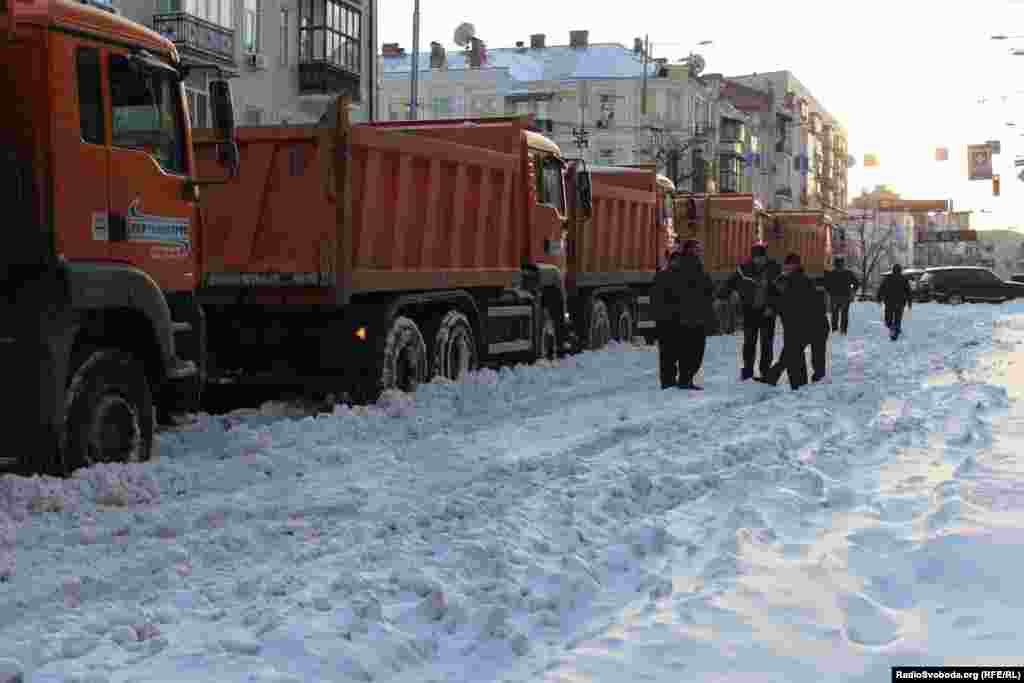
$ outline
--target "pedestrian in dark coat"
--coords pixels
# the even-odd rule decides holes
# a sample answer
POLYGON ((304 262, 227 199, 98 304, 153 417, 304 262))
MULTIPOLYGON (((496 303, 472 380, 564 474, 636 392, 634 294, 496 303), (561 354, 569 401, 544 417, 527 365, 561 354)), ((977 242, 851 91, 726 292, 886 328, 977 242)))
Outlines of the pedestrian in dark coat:
POLYGON ((806 348, 811 345, 814 373, 811 381, 819 381, 825 376, 826 346, 829 327, 824 292, 818 289, 803 269, 798 254, 790 254, 785 261, 785 274, 779 278, 778 285, 781 293, 779 299, 779 310, 784 330, 784 347, 779 361, 759 380, 772 385, 777 384, 783 372, 787 372, 792 390, 807 384, 806 348))
POLYGON ((844 259, 837 257, 834 261, 834 269, 824 274, 825 287, 831 301, 831 328, 833 332, 840 331, 843 335, 847 334, 849 319, 849 311, 854 292, 860 287, 860 282, 854 273, 846 268, 844 259))
POLYGON ((902 273, 902 268, 900 264, 893 264, 891 273, 884 278, 877 295, 878 301, 884 305, 885 317, 885 323, 890 331, 891 340, 897 340, 901 333, 904 306, 908 309, 912 307, 912 291, 908 280, 902 273))
POLYGON ((768 259, 766 246, 757 242, 751 249, 751 260, 738 266, 718 295, 720 299, 738 295, 742 306, 744 339, 742 352, 743 364, 740 381, 754 377, 754 363, 760 341, 759 367, 760 375, 764 375, 773 364, 773 350, 778 292, 775 282, 782 273, 776 261, 768 259))
POLYGON ((662 389, 674 386, 695 390, 703 389, 693 383, 703 363, 707 335, 714 323, 715 315, 713 307, 714 289, 712 281, 703 269, 703 248, 699 240, 685 241, 679 252, 673 254, 669 268, 656 274, 651 294, 653 313, 657 326, 660 378, 662 389))

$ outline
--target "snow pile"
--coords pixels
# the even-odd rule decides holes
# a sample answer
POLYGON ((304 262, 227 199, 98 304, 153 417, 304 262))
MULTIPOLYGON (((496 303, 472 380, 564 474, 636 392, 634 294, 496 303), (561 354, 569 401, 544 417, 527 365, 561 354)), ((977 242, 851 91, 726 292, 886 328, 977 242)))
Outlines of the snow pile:
POLYGON ((200 681, 445 680, 638 679, 692 680, 770 671, 805 681, 828 669, 849 678, 937 653, 993 651, 1007 639, 950 595, 956 581, 972 581, 976 602, 1005 586, 1009 570, 991 564, 1018 520, 1006 511, 1002 531, 978 535, 997 498, 990 453, 1000 444, 992 424, 1009 403, 1007 392, 976 377, 978 357, 1018 330, 999 319, 1022 306, 917 306, 905 325, 906 337, 891 343, 874 304, 854 305, 849 336, 832 338, 830 380, 798 391, 737 382, 738 338, 709 338, 702 394, 658 390, 655 350, 626 344, 537 366, 483 370, 457 382, 433 381, 412 396, 392 391, 373 406, 313 414, 282 403, 197 421, 159 436, 160 459, 143 465, 95 467, 68 479, 0 478, 0 550, 17 563, 0 586, 0 660, 13 660, 37 681, 189 680, 200 681), (947 620, 995 637, 958 647, 947 620))

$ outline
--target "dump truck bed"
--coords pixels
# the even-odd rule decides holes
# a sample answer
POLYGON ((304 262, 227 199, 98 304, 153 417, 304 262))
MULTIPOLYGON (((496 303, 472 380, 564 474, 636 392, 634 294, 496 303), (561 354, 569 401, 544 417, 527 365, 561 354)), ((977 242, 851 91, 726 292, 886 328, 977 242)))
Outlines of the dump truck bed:
MULTIPOLYGON (((236 130, 243 172, 227 184, 203 189, 204 232, 202 249, 207 285, 289 287, 319 290, 323 298, 337 301, 359 292, 492 286, 505 287, 519 271, 526 237, 522 222, 528 197, 523 181, 525 147, 520 124, 512 122, 466 136, 474 145, 401 132, 372 124, 352 126, 349 134, 350 210, 339 212, 331 174, 337 166, 322 129, 312 126, 243 127, 236 130)), ((196 153, 201 176, 217 175, 217 146, 209 130, 196 133, 196 153)))
POLYGON ((735 271, 737 265, 749 259, 751 245, 760 238, 759 221, 753 194, 729 194, 717 195, 676 193, 674 206, 675 212, 673 223, 678 240, 694 237, 703 240, 705 251, 705 268, 714 277, 726 276, 735 271), (696 204, 697 216, 692 220, 688 213, 688 205, 690 198, 696 204))
POLYGON ((656 219, 656 175, 653 170, 596 167, 591 169, 593 206, 591 219, 577 224, 577 233, 574 240, 574 251, 569 260, 567 285, 582 287, 616 283, 650 282, 657 269, 659 252, 665 248, 665 236, 659 231, 656 219))

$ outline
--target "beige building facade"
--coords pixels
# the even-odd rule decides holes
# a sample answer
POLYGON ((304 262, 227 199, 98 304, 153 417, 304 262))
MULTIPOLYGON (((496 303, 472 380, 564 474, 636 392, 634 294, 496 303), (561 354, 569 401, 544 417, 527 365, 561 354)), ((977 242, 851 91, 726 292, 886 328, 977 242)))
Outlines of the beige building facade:
MULTIPOLYGON (((165 35, 175 43, 185 63, 216 66, 231 78, 237 124, 250 125, 316 122, 324 112, 328 103, 340 94, 349 94, 358 104, 353 118, 365 120, 374 114, 374 84, 378 79, 374 47, 376 40, 376 0, 115 0, 120 13, 165 35)), ((194 69, 185 82, 194 126, 210 126, 207 83, 217 72, 211 69, 194 69)))

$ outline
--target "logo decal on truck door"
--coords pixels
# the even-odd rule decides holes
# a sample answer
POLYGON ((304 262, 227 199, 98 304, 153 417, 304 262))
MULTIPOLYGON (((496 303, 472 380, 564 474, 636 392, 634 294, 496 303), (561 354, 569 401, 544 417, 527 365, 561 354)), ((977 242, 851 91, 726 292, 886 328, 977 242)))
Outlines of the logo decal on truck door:
POLYGON ((145 242, 174 245, 190 249, 190 239, 189 230, 190 222, 188 218, 166 217, 146 214, 141 211, 141 199, 137 198, 130 204, 127 215, 127 240, 134 242, 145 242))

